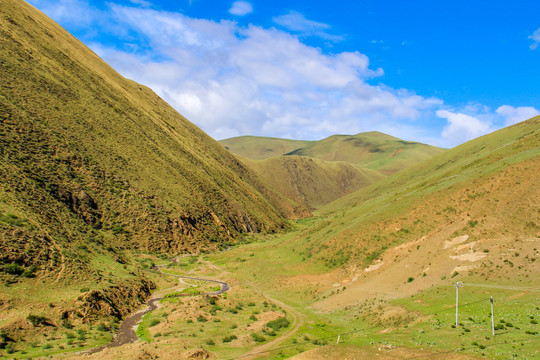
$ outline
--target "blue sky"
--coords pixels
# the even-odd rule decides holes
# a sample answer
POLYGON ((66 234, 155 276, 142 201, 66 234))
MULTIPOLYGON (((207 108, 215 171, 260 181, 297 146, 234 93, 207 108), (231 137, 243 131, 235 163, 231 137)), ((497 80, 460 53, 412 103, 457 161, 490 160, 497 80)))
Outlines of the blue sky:
POLYGON ((142 0, 29 0, 32 4, 50 16, 87 45, 123 75, 150 87, 180 112, 216 139, 242 135, 253 135, 315 140, 334 134, 349 134, 377 130, 405 139, 448 147, 540 114, 540 2, 534 1, 344 1, 297 0, 251 1, 180 0, 174 1, 142 0))

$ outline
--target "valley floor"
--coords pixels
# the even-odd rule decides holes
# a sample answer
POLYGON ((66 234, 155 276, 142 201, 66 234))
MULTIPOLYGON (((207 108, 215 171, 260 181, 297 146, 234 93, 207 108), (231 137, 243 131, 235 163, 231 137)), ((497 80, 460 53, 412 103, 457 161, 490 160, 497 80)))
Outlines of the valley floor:
MULTIPOLYGON (((305 261, 299 247, 304 243, 296 238, 298 231, 267 237, 219 253, 183 258, 163 270, 168 273, 223 280, 232 286, 228 292, 219 296, 196 295, 213 290, 212 284, 186 280, 187 285, 175 293, 190 293, 195 296, 165 297, 158 309, 145 316, 137 330, 140 339, 137 343, 106 349, 93 355, 73 354, 58 355, 62 359, 80 358, 97 359, 285 359, 447 359, 538 359, 539 303, 540 288, 536 274, 491 282, 477 276, 455 276, 428 287, 418 286, 400 297, 398 292, 358 294, 370 278, 351 278, 350 272, 343 268, 330 269, 318 262, 305 261), (455 285, 457 279, 466 285, 459 292, 459 320, 456 328, 455 285), (495 336, 492 335, 490 301, 491 295, 495 300, 495 336)), ((406 285, 414 286, 414 279, 404 284, 381 284, 382 288, 399 288, 406 285)), ((297 230, 311 225, 298 221, 297 230)))

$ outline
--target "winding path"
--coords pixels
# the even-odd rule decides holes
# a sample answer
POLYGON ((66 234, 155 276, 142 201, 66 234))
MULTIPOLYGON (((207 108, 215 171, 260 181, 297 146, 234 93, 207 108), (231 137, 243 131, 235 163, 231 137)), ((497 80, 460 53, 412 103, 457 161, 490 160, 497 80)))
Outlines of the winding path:
MULTIPOLYGON (((123 320, 121 323, 118 331, 111 342, 105 345, 83 352, 86 354, 94 354, 99 352, 106 348, 116 347, 131 343, 138 341, 136 330, 139 323, 145 315, 157 309, 159 302, 164 298, 154 296, 149 299, 147 303, 147 307, 134 313, 123 320)), ((221 288, 217 291, 205 293, 207 295, 218 295, 224 293, 230 289, 230 285, 225 282, 216 280, 184 276, 166 273, 161 270, 168 265, 160 265, 155 267, 156 270, 165 275, 177 277, 181 283, 185 279, 210 282, 221 284, 221 288)), ((173 290, 175 287, 165 290, 173 290)))

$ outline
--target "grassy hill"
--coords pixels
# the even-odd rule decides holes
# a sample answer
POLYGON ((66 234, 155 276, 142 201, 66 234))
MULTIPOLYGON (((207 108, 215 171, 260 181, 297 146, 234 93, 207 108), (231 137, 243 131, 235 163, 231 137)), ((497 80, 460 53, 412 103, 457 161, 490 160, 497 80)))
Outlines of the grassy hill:
POLYGON ((312 141, 293 140, 269 137, 249 136, 241 136, 218 141, 228 150, 237 155, 250 159, 261 160, 284 155, 309 145, 312 141))
POLYGON ((305 253, 328 263, 334 262, 340 249, 347 248, 346 261, 337 261, 348 265, 351 272, 363 278, 398 287, 390 292, 403 295, 443 282, 440 277, 452 275, 455 270, 463 275, 472 274, 484 277, 506 277, 509 271, 524 275, 535 266, 523 256, 537 256, 534 244, 539 235, 540 225, 538 221, 540 190, 535 182, 540 171, 540 116, 468 142, 341 199, 322 209, 320 215, 326 225, 309 229, 310 245, 305 253), (522 253, 522 269, 510 268, 502 262, 512 248, 522 253), (395 282, 383 281, 378 276, 386 267, 395 277, 395 282), (363 270, 374 263, 386 263, 372 273, 363 270), (419 278, 414 287, 405 282, 410 277, 419 278))
POLYGON ((275 157, 263 160, 242 159, 246 164, 270 184, 273 188, 299 203, 305 204, 312 208, 318 208, 354 191, 371 184, 386 177, 375 170, 363 169, 349 163, 336 161, 332 162, 295 155, 275 157))
POLYGON ((24 319, 43 311, 51 324, 80 322, 99 316, 120 318, 142 303, 156 284, 141 271, 141 265, 130 256, 131 252, 141 250, 174 254, 226 247, 246 233, 272 232, 285 226, 285 218, 309 213, 306 209, 269 190, 258 177, 215 141, 179 114, 149 89, 122 77, 80 42, 36 9, 21 0, 0 0, 0 219, 0 280, 7 288, 0 293, 1 327, 18 339, 40 329, 24 319))
POLYGON ((319 141, 301 141, 282 139, 247 136, 228 139, 219 142, 235 154, 254 159, 264 159, 284 155, 299 155, 329 161, 338 161, 347 162, 361 167, 379 171, 384 174, 391 174, 420 162, 444 151, 443 149, 421 143, 405 141, 379 132, 368 132, 355 135, 334 135, 319 141))

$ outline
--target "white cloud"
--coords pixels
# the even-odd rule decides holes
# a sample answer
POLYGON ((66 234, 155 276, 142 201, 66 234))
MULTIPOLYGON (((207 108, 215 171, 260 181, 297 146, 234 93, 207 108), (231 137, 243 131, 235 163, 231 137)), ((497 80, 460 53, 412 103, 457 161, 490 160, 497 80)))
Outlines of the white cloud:
POLYGON ((535 49, 539 46, 540 42, 540 28, 539 28, 530 36, 528 38, 533 40, 533 44, 530 45, 530 49, 534 50, 535 49))
POLYGON ((240 16, 244 16, 249 14, 253 12, 253 7, 249 2, 243 1, 237 1, 233 2, 232 6, 229 10, 229 14, 240 16))
POLYGON ((533 107, 515 107, 507 105, 503 105, 496 109, 496 113, 502 116, 505 120, 505 126, 509 126, 528 119, 532 118, 532 117, 540 115, 539 111, 533 107))
POLYGON ((443 130, 442 137, 447 139, 453 146, 461 143, 486 134, 492 131, 491 125, 491 121, 462 113, 457 113, 444 110, 437 110, 436 115, 447 120, 447 124, 443 130))
POLYGON ((303 14, 295 11, 291 11, 287 14, 272 18, 275 23, 290 31, 301 35, 302 36, 316 36, 328 40, 335 41, 339 41, 343 40, 343 36, 336 35, 332 35, 326 32, 332 27, 327 24, 306 19, 303 14))
POLYGON ((129 0, 131 3, 145 7, 151 7, 153 4, 151 2, 144 0, 129 0))
POLYGON ((55 1, 41 0, 29 0, 30 3, 41 10, 56 22, 66 25, 76 26, 81 28, 87 26, 101 18, 101 11, 93 7, 84 0, 59 0, 55 1))
POLYGON ((428 99, 405 90, 397 90, 380 85, 369 85, 367 81, 383 74, 382 69, 370 69, 368 57, 358 52, 344 52, 336 54, 326 54, 320 49, 305 45, 296 37, 284 31, 256 26, 240 27, 235 22, 225 21, 217 22, 187 17, 183 14, 114 5, 110 9, 114 20, 145 39, 151 49, 147 54, 129 53, 92 43, 91 48, 125 76, 149 86, 180 112, 216 139, 246 134, 307 139, 318 139, 337 133, 352 133, 375 130, 385 131, 404 138, 428 136, 416 123, 425 113, 440 105, 440 100, 428 99))

